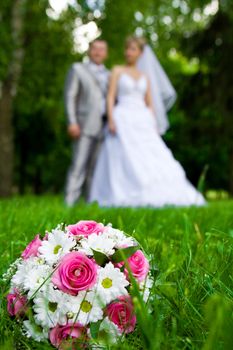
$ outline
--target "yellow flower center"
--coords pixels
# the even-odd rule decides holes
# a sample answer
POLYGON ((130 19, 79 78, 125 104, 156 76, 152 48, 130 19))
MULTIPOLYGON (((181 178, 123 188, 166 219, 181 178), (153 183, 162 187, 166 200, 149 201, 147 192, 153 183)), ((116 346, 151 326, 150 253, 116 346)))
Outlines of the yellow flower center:
POLYGON ((112 287, 112 280, 111 279, 107 277, 108 278, 103 279, 102 282, 102 286, 107 289, 112 287))
POLYGON ((44 264, 44 259, 40 258, 39 257, 37 261, 39 262, 37 263, 41 265, 44 264))
POLYGON ((92 307, 91 303, 85 300, 83 301, 82 302, 80 308, 83 312, 87 313, 91 311, 90 310, 92 309, 92 307))
POLYGON ((56 247, 55 245, 53 252, 54 254, 58 254, 59 250, 63 247, 61 245, 57 245, 56 247))
POLYGON ((66 314, 68 319, 72 319, 74 316, 73 312, 67 312, 67 314, 66 314))
POLYGON ((40 277, 37 279, 37 283, 40 284, 42 284, 44 282, 44 278, 40 277))

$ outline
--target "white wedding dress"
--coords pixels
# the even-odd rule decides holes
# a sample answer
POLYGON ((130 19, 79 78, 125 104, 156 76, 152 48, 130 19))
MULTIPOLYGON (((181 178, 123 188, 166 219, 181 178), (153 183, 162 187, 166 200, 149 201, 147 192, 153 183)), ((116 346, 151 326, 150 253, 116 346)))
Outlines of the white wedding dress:
POLYGON ((167 205, 185 206, 192 205, 202 205, 206 202, 203 197, 191 184, 187 179, 184 171, 181 165, 174 158, 171 152, 157 132, 155 117, 146 105, 144 99, 147 88, 147 79, 143 74, 137 81, 126 73, 122 73, 118 81, 118 87, 117 102, 113 114, 116 127, 116 135, 111 134, 106 128, 106 133, 95 169, 89 197, 90 202, 96 201, 102 206, 128 206, 132 207, 145 206, 161 207, 167 205))

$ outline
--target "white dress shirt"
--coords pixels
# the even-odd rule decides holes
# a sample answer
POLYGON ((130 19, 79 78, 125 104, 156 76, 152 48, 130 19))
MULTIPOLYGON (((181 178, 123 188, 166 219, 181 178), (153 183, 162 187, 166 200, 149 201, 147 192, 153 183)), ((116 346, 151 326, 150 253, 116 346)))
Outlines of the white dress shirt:
POLYGON ((102 92, 102 113, 103 115, 106 114, 106 99, 108 87, 109 74, 105 66, 102 64, 99 65, 94 63, 95 62, 90 61, 88 64, 88 68, 89 68, 91 72, 95 77, 98 82, 99 85, 102 92))

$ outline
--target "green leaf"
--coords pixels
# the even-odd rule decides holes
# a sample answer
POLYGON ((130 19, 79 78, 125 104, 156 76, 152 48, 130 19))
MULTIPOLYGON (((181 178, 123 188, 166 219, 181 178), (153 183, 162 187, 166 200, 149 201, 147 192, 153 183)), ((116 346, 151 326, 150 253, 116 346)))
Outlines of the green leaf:
POLYGON ((98 251, 94 250, 93 251, 94 258, 97 264, 101 266, 104 266, 108 261, 109 263, 109 258, 104 254, 98 251))
POLYGON ((123 273, 125 269, 125 265, 123 265, 120 269, 121 272, 123 273))
POLYGON ((131 246, 133 247, 122 248, 124 249, 119 249, 113 254, 111 258, 112 262, 117 263, 121 262, 127 259, 128 258, 138 250, 140 248, 137 246, 131 246))
POLYGON ((97 339, 99 331, 100 325, 102 321, 103 320, 99 320, 101 321, 95 322, 90 323, 90 332, 93 339, 97 339))
POLYGON ((150 263, 150 268, 151 274, 154 278, 155 279, 156 279, 160 272, 160 271, 158 267, 155 263, 150 263))

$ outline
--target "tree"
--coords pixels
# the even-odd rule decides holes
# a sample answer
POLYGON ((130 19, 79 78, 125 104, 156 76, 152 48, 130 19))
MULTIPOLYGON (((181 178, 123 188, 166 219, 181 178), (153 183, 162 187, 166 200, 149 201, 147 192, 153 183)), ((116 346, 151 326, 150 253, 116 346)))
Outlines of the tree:
POLYGON ((1 63, 0 76, 2 83, 2 96, 0 102, 0 151, 0 196, 10 195, 14 182, 22 193, 29 187, 38 193, 47 187, 56 188, 56 180, 52 179, 53 169, 52 161, 57 169, 58 174, 60 169, 64 178, 67 145, 65 121, 63 109, 63 88, 65 76, 69 65, 76 58, 73 52, 73 38, 72 34, 76 13, 71 8, 55 20, 46 14, 49 7, 48 0, 40 0, 36 2, 16 1, 13 4, 11 0, 0 5, 2 19, 1 46, 5 48, 0 54, 1 63))
POLYGON ((36 193, 42 193, 45 189, 56 190, 62 188, 70 153, 68 140, 66 136, 66 122, 64 114, 63 97, 63 91, 65 76, 70 64, 78 58, 73 53, 73 40, 72 33, 74 21, 74 14, 72 9, 61 15, 58 19, 54 19, 46 14, 48 7, 47 1, 33 2, 26 10, 25 41, 25 55, 23 69, 20 81, 18 94, 15 103, 15 113, 14 124, 16 132, 15 142, 17 146, 16 153, 16 170, 17 178, 15 179, 19 186, 20 193, 24 193, 29 187, 36 193))
MULTIPOLYGON (((209 24, 203 31, 194 33, 190 39, 184 43, 185 50, 187 55, 199 57, 200 63, 200 70, 195 74, 189 77, 186 86, 192 86, 192 89, 187 89, 186 101, 183 99, 182 103, 184 108, 188 109, 187 101, 195 101, 189 112, 191 120, 195 120, 195 129, 201 135, 198 144, 202 144, 203 151, 210 164, 210 175, 212 178, 211 182, 215 188, 221 183, 223 188, 229 188, 230 192, 233 194, 233 133, 232 115, 233 105, 233 74, 232 69, 233 45, 233 18, 230 11, 226 12, 221 9, 209 24)), ((200 157, 200 150, 197 146, 196 158, 200 157)), ((190 134, 192 130, 187 131, 190 134)))
POLYGON ((24 13, 24 8, 27 1, 15 0, 13 1, 7 1, 1 4, 0 10, 1 10, 0 14, 3 20, 1 27, 1 39, 8 49, 5 54, 2 52, 1 59, 3 62, 1 85, 0 108, 0 177, 0 196, 7 196, 11 194, 13 178, 13 155, 14 151, 13 136, 13 128, 12 124, 13 114, 13 101, 17 92, 18 82, 21 74, 24 50, 23 49, 23 35, 24 13), (10 35, 7 34, 9 29, 10 35))

